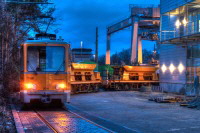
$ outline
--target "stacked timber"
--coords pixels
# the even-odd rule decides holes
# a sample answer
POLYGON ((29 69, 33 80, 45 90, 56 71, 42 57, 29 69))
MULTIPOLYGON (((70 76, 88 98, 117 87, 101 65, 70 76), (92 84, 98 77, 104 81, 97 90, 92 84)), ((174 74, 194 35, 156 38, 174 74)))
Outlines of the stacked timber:
POLYGON ((196 97, 191 100, 187 102, 183 102, 179 105, 182 106, 190 108, 193 108, 200 109, 200 96, 198 96, 196 97))
POLYGON ((159 95, 150 95, 149 99, 147 100, 152 101, 154 101, 160 103, 170 103, 183 102, 184 100, 185 99, 181 96, 165 96, 161 94, 159 95))

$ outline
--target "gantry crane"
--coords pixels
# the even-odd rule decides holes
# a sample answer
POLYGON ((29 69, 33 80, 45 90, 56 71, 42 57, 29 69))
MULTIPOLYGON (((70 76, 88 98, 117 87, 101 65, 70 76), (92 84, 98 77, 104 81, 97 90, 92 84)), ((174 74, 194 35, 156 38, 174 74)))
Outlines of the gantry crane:
POLYGON ((131 63, 136 62, 142 63, 143 62, 142 57, 142 40, 151 40, 153 41, 158 40, 158 35, 160 24, 160 7, 158 6, 156 7, 152 5, 130 5, 131 10, 131 14, 130 17, 123 20, 113 25, 107 27, 107 39, 106 58, 106 64, 110 64, 110 45, 111 35, 114 33, 124 29, 128 27, 132 26, 132 30, 131 49, 131 63))

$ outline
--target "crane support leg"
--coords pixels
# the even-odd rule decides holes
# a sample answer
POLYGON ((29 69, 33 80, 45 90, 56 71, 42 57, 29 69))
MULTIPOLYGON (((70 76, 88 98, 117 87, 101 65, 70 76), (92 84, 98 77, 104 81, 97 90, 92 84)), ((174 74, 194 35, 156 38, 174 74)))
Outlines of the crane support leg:
POLYGON ((142 41, 141 36, 138 36, 138 62, 142 64, 143 62, 143 58, 142 53, 143 55, 142 50, 142 41))
POLYGON ((134 22, 133 24, 132 31, 132 37, 131 44, 132 42, 131 49, 131 63, 139 61, 137 59, 137 50, 138 36, 138 22, 134 22))
POLYGON ((106 55, 106 64, 110 65, 110 34, 108 34, 107 37, 107 42, 106 55))

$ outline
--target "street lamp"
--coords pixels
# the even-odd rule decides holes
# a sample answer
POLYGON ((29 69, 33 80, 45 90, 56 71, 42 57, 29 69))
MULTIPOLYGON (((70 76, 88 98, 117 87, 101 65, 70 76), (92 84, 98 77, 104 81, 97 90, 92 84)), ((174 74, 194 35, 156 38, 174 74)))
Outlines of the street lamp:
POLYGON ((95 54, 93 54, 94 62, 95 60, 95 54))

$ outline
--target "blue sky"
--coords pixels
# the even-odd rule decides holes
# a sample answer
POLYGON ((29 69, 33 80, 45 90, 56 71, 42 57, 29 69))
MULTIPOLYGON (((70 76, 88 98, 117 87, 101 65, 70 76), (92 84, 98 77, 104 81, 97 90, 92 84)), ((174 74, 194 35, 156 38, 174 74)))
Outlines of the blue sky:
MULTIPOLYGON (((58 35, 63 37, 66 41, 71 43, 71 47, 74 48, 80 47, 80 42, 83 41, 83 47, 88 48, 92 48, 94 51, 95 45, 95 30, 98 25, 99 29, 99 55, 105 54, 106 48, 106 27, 117 22, 126 18, 130 15, 129 4, 159 4, 159 0, 55 0, 56 9, 55 16, 62 19, 58 21, 60 30, 59 29, 58 35)), ((126 29, 118 32, 112 35, 111 40, 111 54, 118 52, 131 46, 131 27, 126 29)), ((147 41, 143 41, 143 48, 149 49, 149 50, 153 49, 155 42, 147 41)))

